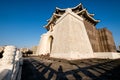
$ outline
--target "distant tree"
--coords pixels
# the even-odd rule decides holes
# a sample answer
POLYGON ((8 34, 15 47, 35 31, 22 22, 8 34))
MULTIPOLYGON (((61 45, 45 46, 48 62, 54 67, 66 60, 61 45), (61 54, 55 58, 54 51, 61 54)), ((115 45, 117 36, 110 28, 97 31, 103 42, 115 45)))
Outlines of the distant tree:
POLYGON ((28 56, 34 53, 32 52, 34 51, 29 50, 25 53, 26 55, 27 56, 28 56))

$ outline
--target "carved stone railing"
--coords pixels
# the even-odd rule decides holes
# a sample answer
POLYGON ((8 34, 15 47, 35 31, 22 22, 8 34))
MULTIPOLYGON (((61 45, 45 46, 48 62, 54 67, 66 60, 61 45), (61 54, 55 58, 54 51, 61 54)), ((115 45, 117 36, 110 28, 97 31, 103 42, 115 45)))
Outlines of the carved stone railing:
POLYGON ((14 46, 6 46, 4 50, 3 56, 0 60, 0 80, 20 80, 21 76, 21 71, 23 62, 22 64, 23 61, 22 60, 22 55, 19 50, 16 50, 18 49, 14 46))

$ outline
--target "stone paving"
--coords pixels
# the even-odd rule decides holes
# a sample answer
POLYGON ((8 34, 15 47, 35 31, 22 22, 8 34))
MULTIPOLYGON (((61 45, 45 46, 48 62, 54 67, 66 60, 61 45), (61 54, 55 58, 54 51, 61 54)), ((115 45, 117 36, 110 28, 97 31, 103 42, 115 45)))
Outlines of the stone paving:
POLYGON ((27 57, 29 58, 24 58, 24 62, 23 64, 21 80, 120 80, 120 59, 113 60, 105 59, 94 59, 78 60, 71 61, 60 59, 47 58, 35 57, 27 57))

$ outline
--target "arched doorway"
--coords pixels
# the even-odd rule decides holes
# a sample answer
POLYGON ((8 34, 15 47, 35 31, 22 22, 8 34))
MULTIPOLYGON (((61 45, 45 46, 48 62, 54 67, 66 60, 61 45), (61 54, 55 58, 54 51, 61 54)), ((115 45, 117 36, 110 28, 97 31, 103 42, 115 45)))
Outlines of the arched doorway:
POLYGON ((49 36, 48 41, 48 53, 50 54, 52 50, 53 38, 53 36, 49 36))

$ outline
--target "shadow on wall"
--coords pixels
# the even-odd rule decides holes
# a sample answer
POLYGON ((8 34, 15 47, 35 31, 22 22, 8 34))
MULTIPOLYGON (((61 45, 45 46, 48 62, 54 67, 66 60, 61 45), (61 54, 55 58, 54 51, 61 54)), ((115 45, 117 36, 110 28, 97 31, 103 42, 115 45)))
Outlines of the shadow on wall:
POLYGON ((67 70, 65 71, 63 70, 65 66, 64 67, 60 65, 59 66, 57 70, 55 70, 52 66, 53 63, 46 64, 46 63, 38 61, 40 60, 29 59, 25 59, 24 61, 22 73, 22 79, 20 80, 120 80, 120 75, 119 77, 120 71, 120 59, 118 60, 105 61, 102 63, 98 63, 94 65, 91 65, 91 63, 96 63, 91 61, 85 62, 83 60, 82 65, 89 65, 91 66, 79 67, 81 66, 77 64, 72 62, 68 62, 69 65, 72 65, 77 67, 74 69, 71 68, 71 70, 67 70))

